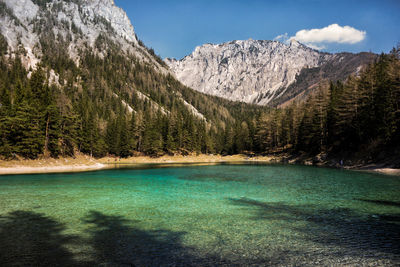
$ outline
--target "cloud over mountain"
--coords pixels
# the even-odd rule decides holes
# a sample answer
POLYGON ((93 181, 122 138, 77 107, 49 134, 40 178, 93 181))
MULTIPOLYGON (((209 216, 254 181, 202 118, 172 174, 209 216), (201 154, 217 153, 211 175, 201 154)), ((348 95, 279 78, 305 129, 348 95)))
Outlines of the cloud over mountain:
POLYGON ((331 43, 350 44, 354 44, 360 42, 364 40, 366 36, 366 31, 361 31, 350 26, 341 26, 337 24, 332 24, 328 26, 320 29, 304 29, 297 32, 296 35, 290 38, 306 44, 331 43))

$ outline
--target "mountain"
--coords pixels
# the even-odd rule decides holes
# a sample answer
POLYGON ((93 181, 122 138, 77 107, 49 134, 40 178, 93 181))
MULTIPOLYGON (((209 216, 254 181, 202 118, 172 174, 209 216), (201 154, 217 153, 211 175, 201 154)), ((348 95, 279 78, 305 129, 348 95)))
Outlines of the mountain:
POLYGON ((180 60, 170 59, 165 60, 180 81, 190 87, 207 94, 219 96, 227 99, 262 105, 280 104, 307 91, 324 79, 342 80, 352 73, 357 73, 362 67, 375 59, 376 55, 369 53, 352 54, 348 53, 331 54, 319 52, 293 40, 288 45, 277 41, 259 41, 250 39, 243 41, 236 41, 220 44, 207 44, 197 47, 193 53, 180 60))
MULTIPOLYGON (((54 44, 48 43, 53 41, 63 43, 66 49, 65 53, 78 65, 80 58, 81 50, 85 48, 98 48, 102 39, 106 38, 118 45, 124 53, 130 53, 140 60, 157 66, 159 70, 165 70, 160 65, 144 47, 140 45, 129 19, 123 10, 115 6, 114 0, 66 0, 62 1, 42 0, 1 0, 0 29, 13 52, 20 48, 24 48, 23 61, 28 67, 33 67, 43 59, 44 49, 54 44)), ((99 49, 98 53, 104 55, 104 50, 99 49)))
POLYGON ((245 111, 251 115, 257 108, 236 103, 202 94, 183 85, 173 77, 172 73, 163 61, 137 38, 133 27, 125 12, 116 6, 113 0, 0 0, 0 156, 7 158, 17 155, 33 158, 43 155, 60 156, 73 155, 78 152, 99 156, 108 155, 127 156, 137 153, 156 154, 160 153, 221 152, 225 145, 224 136, 227 125, 232 125, 245 111))

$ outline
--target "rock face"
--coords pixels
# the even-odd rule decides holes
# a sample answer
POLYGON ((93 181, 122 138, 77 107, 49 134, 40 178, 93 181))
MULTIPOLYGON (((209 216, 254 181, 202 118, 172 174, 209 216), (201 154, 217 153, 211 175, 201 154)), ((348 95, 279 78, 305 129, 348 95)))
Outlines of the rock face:
POLYGON ((98 15, 104 19, 109 23, 116 33, 116 34, 137 45, 138 41, 135 35, 134 29, 129 19, 124 11, 120 8, 116 7, 113 0, 89 0, 86 5, 83 5, 83 11, 90 20, 94 20, 98 15))
POLYGON ((49 15, 44 12, 50 10, 52 15, 56 15, 55 18, 59 21, 74 23, 74 25, 81 29, 85 35, 95 36, 105 29, 97 23, 99 18, 110 25, 118 36, 125 38, 128 41, 137 44, 138 42, 135 35, 134 29, 129 19, 124 11, 120 8, 116 7, 113 0, 107 0, 63 1, 59 0, 47 1, 41 1, 46 4, 34 4, 38 1, 24 0, 0 0, 0 2, 4 2, 8 8, 23 25, 18 26, 25 26, 29 32, 30 25, 25 25, 37 19, 43 18, 44 15, 49 15))
POLYGON ((113 0, 49 0, 45 1, 31 0, 0 0, 0 8, 3 9, 0 15, 0 33, 5 37, 13 52, 22 48, 25 50, 25 65, 34 67, 40 60, 41 54, 41 38, 43 38, 43 34, 54 34, 54 39, 58 41, 60 36, 68 42, 67 54, 78 63, 80 54, 79 52, 82 47, 95 47, 98 39, 101 35, 105 36, 120 46, 121 50, 132 54, 142 61, 150 62, 166 73, 165 68, 161 68, 159 64, 138 41, 133 27, 125 12, 120 8, 116 6, 113 0))
MULTIPOLYGON (((234 41, 222 44, 206 44, 196 48, 194 52, 181 60, 169 59, 165 60, 180 81, 191 88, 207 94, 214 95, 236 101, 265 105, 278 98, 284 96, 287 88, 296 81, 296 77, 303 70, 320 67, 332 61, 342 61, 347 58, 339 54, 335 55, 320 52, 303 45, 296 41, 286 44, 276 41, 257 41, 252 39, 243 41, 234 41)), ((360 66, 356 65, 354 71, 360 66)))

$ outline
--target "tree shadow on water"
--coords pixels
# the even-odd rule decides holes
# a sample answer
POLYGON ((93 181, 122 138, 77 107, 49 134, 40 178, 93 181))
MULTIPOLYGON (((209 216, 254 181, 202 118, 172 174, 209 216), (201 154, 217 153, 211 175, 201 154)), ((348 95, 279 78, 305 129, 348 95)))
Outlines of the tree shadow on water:
POLYGON ((286 222, 288 227, 295 231, 303 233, 302 238, 315 243, 324 245, 327 249, 334 247, 342 249, 338 254, 349 255, 362 257, 368 255, 371 257, 389 257, 389 259, 400 264, 400 231, 399 214, 373 215, 360 214, 350 209, 344 208, 332 208, 332 209, 301 205, 294 206, 283 203, 273 203, 263 202, 245 198, 238 199, 229 199, 230 203, 250 209, 253 213, 252 219, 257 220, 282 220, 286 222), (296 223, 297 222, 306 222, 306 224, 296 223))
POLYGON ((379 200, 363 199, 362 199, 357 198, 353 200, 356 200, 361 201, 369 203, 377 204, 378 205, 386 206, 399 207, 400 209, 400 202, 396 201, 379 200))
POLYGON ((113 216, 93 211, 83 218, 83 222, 87 224, 89 237, 83 237, 75 235, 68 235, 64 233, 65 225, 43 214, 27 211, 14 211, 0 217, 0 266, 232 266, 236 265, 216 255, 206 255, 194 248, 183 245, 182 240, 185 233, 166 230, 143 230, 137 227, 137 221, 132 221, 120 216, 113 216), (67 248, 90 248, 90 252, 82 252, 78 256, 67 248), (86 260, 82 260, 83 253, 86 260))
POLYGON ((232 258, 222 255, 210 248, 209 252, 185 245, 183 241, 185 233, 161 229, 155 230, 145 230, 139 227, 137 222, 118 215, 107 215, 97 211, 90 211, 81 221, 87 226, 87 235, 83 236, 64 234, 67 226, 43 214, 27 211, 14 211, 0 217, 0 266, 147 266, 263 266, 267 266, 263 263, 272 262, 267 258, 263 257, 252 261, 242 255, 232 258))
POLYGON ((78 264, 73 258, 73 254, 63 246, 77 242, 79 238, 75 236, 70 236, 62 234, 65 228, 64 225, 56 221, 41 214, 28 211, 16 211, 0 217, 0 266, 77 266, 78 264))
POLYGON ((211 256, 206 257, 198 252, 193 248, 182 245, 182 239, 185 232, 175 232, 164 230, 145 231, 135 227, 135 221, 130 221, 121 216, 115 216, 105 215, 99 212, 93 211, 83 220, 91 226, 90 230, 91 238, 90 242, 94 249, 95 253, 94 257, 98 265, 113 266, 217 266, 225 265, 227 261, 211 256))

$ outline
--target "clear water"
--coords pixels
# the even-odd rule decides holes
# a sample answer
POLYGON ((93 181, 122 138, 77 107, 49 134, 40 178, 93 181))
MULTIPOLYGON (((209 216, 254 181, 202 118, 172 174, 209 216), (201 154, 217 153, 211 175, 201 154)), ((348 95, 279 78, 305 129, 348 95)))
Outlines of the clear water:
POLYGON ((160 166, 114 169, 88 173, 0 176, 0 266, 275 266, 355 265, 374 266, 400 266, 400 177, 313 167, 277 165, 212 165, 206 166, 176 166, 159 168, 160 166))

